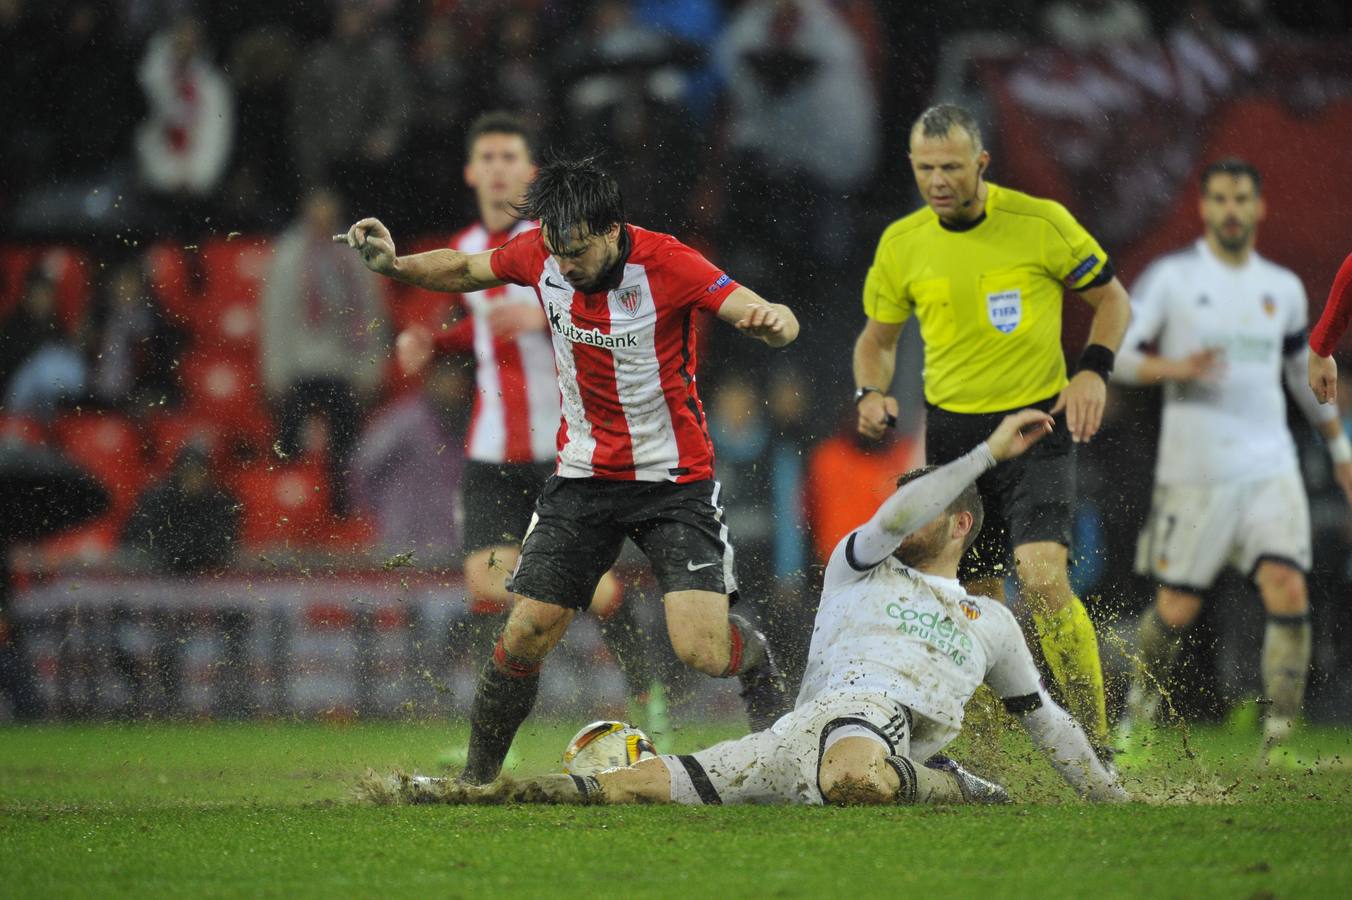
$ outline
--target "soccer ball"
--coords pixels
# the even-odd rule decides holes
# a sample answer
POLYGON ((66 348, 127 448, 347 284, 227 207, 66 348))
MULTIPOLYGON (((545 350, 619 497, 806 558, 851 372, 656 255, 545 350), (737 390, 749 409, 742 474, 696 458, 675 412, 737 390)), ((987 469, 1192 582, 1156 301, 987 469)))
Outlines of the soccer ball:
POLYGON ((563 769, 568 774, 582 776, 592 775, 607 769, 632 765, 640 760, 657 756, 654 746, 649 738, 639 729, 622 722, 614 721, 598 721, 585 726, 572 738, 563 754, 563 769))

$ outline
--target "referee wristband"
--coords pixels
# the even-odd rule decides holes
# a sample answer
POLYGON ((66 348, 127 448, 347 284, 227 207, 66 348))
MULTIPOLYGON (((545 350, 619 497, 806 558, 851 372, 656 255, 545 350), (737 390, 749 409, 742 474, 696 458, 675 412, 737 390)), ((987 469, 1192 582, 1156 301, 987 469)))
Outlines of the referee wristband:
POLYGON ((1078 361, 1077 372, 1088 371, 1096 372, 1106 383, 1114 366, 1115 353, 1104 345, 1098 344, 1090 344, 1085 347, 1078 361))
POLYGON ((1345 433, 1339 433, 1337 436, 1327 442, 1327 447, 1331 460, 1336 464, 1352 462, 1352 442, 1345 433))

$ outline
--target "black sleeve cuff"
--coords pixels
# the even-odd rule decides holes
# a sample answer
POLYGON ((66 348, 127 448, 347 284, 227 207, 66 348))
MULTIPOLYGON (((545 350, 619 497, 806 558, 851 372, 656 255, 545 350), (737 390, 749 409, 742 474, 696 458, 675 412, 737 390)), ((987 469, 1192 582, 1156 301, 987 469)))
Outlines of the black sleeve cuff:
POLYGON ((1111 260, 1109 258, 1104 264, 1098 275, 1087 284, 1077 290, 1081 291, 1106 285, 1115 278, 1115 270, 1111 260))
POLYGON ((1003 698, 1002 702, 1007 712, 1014 715, 1021 715, 1034 711, 1042 706, 1042 700, 1038 693, 1031 694, 1008 698, 1003 698))
POLYGON ((1308 336, 1308 331, 1302 328, 1301 330, 1285 336, 1283 340, 1282 351, 1283 356, 1289 356, 1298 352, 1303 352, 1307 344, 1308 336))

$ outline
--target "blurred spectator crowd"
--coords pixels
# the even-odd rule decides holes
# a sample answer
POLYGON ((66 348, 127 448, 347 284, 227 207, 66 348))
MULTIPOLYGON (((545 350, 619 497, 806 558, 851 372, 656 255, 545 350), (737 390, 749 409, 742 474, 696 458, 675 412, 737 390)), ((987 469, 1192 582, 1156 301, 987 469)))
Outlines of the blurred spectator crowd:
MULTIPOLYGON (((375 562, 412 551, 420 562, 452 564, 459 554, 456 491, 472 394, 472 360, 444 358, 416 381, 399 376, 390 361, 393 335, 413 322, 442 326, 457 312, 441 300, 379 280, 330 238, 358 214, 382 217, 405 251, 439 246, 474 215, 461 173, 465 125, 484 110, 503 108, 523 114, 547 151, 601 150, 622 184, 633 222, 678 234, 762 293, 795 306, 806 326, 800 348, 776 358, 738 344, 736 361, 711 329, 704 377, 720 474, 748 594, 809 605, 811 575, 837 539, 890 490, 891 478, 919 461, 915 426, 876 446, 854 439, 848 347, 862 319, 857 296, 878 233, 914 204, 903 134, 971 30, 1086 52, 1191 29, 1245 33, 1346 31, 1352 17, 1341 2, 1091 0, 886 3, 880 0, 312 0, 287 4, 257 0, 0 0, 0 68, 10 84, 0 158, 0 438, 59 446, 106 485, 110 508, 94 522, 25 550, 24 565, 42 570, 92 560, 185 575, 318 556, 375 562)), ((1155 411, 1152 399, 1126 397, 1088 460, 1080 558, 1080 581, 1148 597, 1128 568, 1136 518, 1104 515, 1110 507, 1144 514, 1153 446, 1125 455, 1155 411)), ((1324 532, 1335 551, 1347 538, 1335 524, 1324 532)))

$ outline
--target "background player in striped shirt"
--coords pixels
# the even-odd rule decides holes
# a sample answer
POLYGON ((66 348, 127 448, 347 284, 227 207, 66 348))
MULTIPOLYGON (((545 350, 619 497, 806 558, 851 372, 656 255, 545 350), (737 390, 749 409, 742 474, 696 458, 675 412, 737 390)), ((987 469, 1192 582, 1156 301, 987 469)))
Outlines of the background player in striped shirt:
MULTIPOLYGON (((461 493, 464 517, 464 577, 474 611, 480 615, 505 614, 512 604, 506 580, 515 565, 536 498, 554 468, 561 407, 547 320, 532 289, 510 284, 458 297, 467 313, 453 326, 435 333, 420 323, 401 332, 396 343, 399 365, 409 375, 421 370, 435 352, 474 354, 476 393, 466 452, 468 458, 461 493)), ((451 238, 450 249, 470 253, 495 249, 536 224, 514 213, 536 171, 529 130, 517 115, 492 111, 477 118, 467 133, 465 181, 475 194, 480 218, 451 238)), ((599 580, 589 609, 600 617, 603 638, 623 671, 631 697, 645 704, 643 725, 660 744, 668 739, 664 701, 618 579, 609 571, 599 580)))
POLYGON ((1267 613, 1261 664, 1263 695, 1270 700, 1264 723, 1264 754, 1272 759, 1300 711, 1310 661, 1312 632, 1305 574, 1312 564, 1310 520, 1294 442, 1287 426, 1282 381, 1307 418, 1322 434, 1333 458, 1335 479, 1352 499, 1352 455, 1335 410, 1317 403, 1302 376, 1308 310, 1305 291, 1297 275, 1259 256, 1253 247, 1264 210, 1259 171, 1241 159, 1213 162, 1202 174, 1200 210, 1205 235, 1191 247, 1153 262, 1133 289, 1133 316, 1114 377, 1132 384, 1163 383, 1165 392, 1151 513, 1138 547, 1137 568, 1157 581, 1156 604, 1141 617, 1137 633, 1140 658, 1120 732, 1127 749, 1138 755, 1161 698, 1155 679, 1163 679, 1215 579, 1228 564, 1255 582, 1267 613), (1154 343, 1155 353, 1140 349, 1154 343))
POLYGON ((618 183, 591 160, 558 160, 541 168, 518 213, 542 221, 496 250, 472 253, 444 249, 399 258, 388 230, 376 219, 362 219, 342 237, 372 270, 428 289, 464 293, 515 284, 532 287, 549 320, 564 416, 558 436, 558 467, 539 497, 510 586, 517 601, 479 682, 472 710, 469 758, 462 779, 486 783, 496 776, 518 728, 534 704, 542 661, 561 638, 577 610, 588 606, 599 578, 612 566, 627 536, 647 555, 663 593, 668 632, 677 657, 708 675, 740 678, 753 730, 763 729, 790 705, 786 687, 774 666, 763 636, 727 610, 737 591, 732 552, 713 469, 713 449, 696 386, 697 352, 693 316, 703 310, 776 348, 795 340, 799 325, 789 308, 766 301, 673 237, 626 224, 618 183))

